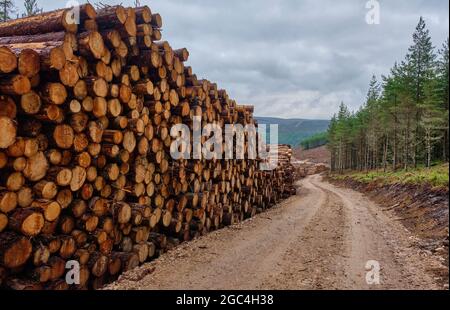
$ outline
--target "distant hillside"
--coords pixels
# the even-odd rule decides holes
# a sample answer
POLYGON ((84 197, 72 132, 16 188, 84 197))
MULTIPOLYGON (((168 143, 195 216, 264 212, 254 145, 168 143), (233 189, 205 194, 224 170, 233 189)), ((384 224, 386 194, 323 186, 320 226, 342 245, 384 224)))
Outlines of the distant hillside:
POLYGON ((328 120, 317 120, 295 119, 285 119, 265 117, 256 117, 256 118, 260 124, 279 124, 279 144, 290 144, 294 147, 300 145, 301 142, 310 137, 318 133, 327 131, 330 121, 328 120))

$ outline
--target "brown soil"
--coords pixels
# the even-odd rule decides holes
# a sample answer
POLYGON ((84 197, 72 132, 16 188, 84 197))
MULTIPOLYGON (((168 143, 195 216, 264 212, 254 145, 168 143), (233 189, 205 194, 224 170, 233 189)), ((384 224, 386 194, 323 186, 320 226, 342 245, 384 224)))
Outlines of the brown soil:
POLYGON ((331 159, 331 155, 327 147, 328 146, 323 146, 314 149, 308 150, 304 150, 301 148, 294 149, 294 150, 293 154, 295 159, 301 161, 309 161, 309 162, 318 164, 323 163, 329 165, 331 159))
POLYGON ((353 190, 338 187, 323 181, 322 177, 315 175, 300 181, 298 194, 272 209, 240 224, 215 232, 174 249, 154 261, 124 275, 116 282, 108 286, 107 289, 322 289, 443 289, 443 284, 432 271, 448 269, 438 256, 417 246, 417 238, 402 225, 392 210, 384 210, 362 194, 353 190), (368 285, 366 281, 366 263, 372 259, 381 263, 380 285, 368 285))
POLYGON ((423 186, 399 184, 389 185, 380 185, 376 183, 365 184, 351 179, 343 181, 336 181, 330 180, 333 184, 354 189, 367 194, 370 198, 384 207, 395 212, 398 221, 402 222, 407 228, 423 239, 439 240, 448 239, 449 229, 449 205, 448 188, 433 188, 429 186, 423 186))
MULTIPOLYGON (((408 185, 404 184, 382 185, 375 183, 364 183, 350 179, 343 181, 332 180, 328 180, 336 185, 354 189, 366 194, 373 201, 379 204, 386 211, 393 212, 395 220, 401 223, 412 233, 416 236, 415 245, 419 248, 425 251, 439 256, 447 267, 449 264, 449 203, 448 188, 433 188, 430 186, 408 185)), ((440 279, 441 284, 448 284, 449 276, 448 267, 445 271, 439 268, 433 270, 437 278, 440 279)))

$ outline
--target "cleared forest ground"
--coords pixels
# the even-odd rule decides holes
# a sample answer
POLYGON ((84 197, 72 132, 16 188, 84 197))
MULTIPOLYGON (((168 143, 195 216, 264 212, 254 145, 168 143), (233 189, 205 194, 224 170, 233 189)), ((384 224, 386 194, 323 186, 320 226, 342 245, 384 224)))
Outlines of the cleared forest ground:
POLYGON ((330 160, 331 156, 330 151, 329 151, 327 146, 320 146, 322 147, 315 148, 308 150, 303 150, 301 147, 294 149, 293 156, 294 154, 295 159, 302 161, 308 160, 309 161, 313 163, 319 163, 330 164, 330 160))
MULTIPOLYGON (((430 254, 436 255, 443 264, 448 267, 449 261, 449 211, 448 164, 436 166, 431 169, 421 168, 415 170, 392 172, 373 171, 369 172, 349 172, 342 175, 332 175, 328 177, 329 181, 337 186, 349 188, 360 191, 382 207, 384 211, 389 211, 395 216, 395 220, 405 226, 416 238, 415 243, 417 247, 430 254)), ((429 268, 442 285, 448 285, 448 268, 429 268)))

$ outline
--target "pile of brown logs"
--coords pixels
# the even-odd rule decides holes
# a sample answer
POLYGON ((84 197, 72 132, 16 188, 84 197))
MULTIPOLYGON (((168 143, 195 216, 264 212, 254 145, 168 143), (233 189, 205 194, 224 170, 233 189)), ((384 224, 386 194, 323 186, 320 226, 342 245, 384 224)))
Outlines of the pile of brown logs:
POLYGON ((291 145, 283 144, 279 144, 277 150, 276 158, 270 159, 276 161, 278 165, 278 169, 275 170, 278 175, 274 178, 278 181, 277 187, 283 198, 287 198, 291 196, 296 194, 297 189, 295 186, 295 182, 298 178, 295 168, 291 162, 293 153, 291 145))
POLYGON ((307 176, 319 174, 329 171, 330 169, 326 164, 320 163, 316 163, 308 161, 303 161, 295 163, 294 162, 295 172, 298 179, 306 178, 307 176))
POLYGON ((190 55, 186 49, 173 49, 167 41, 161 41, 162 18, 147 7, 129 8, 114 6, 96 10, 88 4, 80 7, 80 24, 70 23, 71 9, 64 9, 0 23, 0 285, 13 289, 96 289, 113 280, 120 274, 158 256, 179 243, 251 217, 276 203, 292 191, 284 167, 267 173, 258 169, 259 160, 172 160, 170 153, 172 125, 183 123, 192 127, 193 116, 200 116, 203 123, 232 124, 254 124, 253 107, 238 105, 214 83, 199 79, 185 63, 190 55), (66 261, 74 260, 80 263, 80 284, 70 285, 65 281, 66 261))

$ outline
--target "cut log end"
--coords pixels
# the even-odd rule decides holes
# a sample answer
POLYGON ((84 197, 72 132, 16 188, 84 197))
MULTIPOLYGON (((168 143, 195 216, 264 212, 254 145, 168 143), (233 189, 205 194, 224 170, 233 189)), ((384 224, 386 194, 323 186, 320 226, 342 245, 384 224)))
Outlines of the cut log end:
POLYGON ((31 181, 38 181, 45 177, 46 174, 49 167, 49 165, 46 157, 43 152, 38 152, 37 154, 27 159, 27 163, 23 172, 24 176, 31 181))
POLYGON ((64 124, 64 125, 57 125, 53 133, 53 137, 55 141, 58 146, 59 147, 63 149, 69 149, 72 147, 74 139, 74 132, 72 127, 64 124))
POLYGON ((9 226, 14 230, 21 233, 26 236, 36 236, 40 233, 44 226, 45 221, 43 216, 38 209, 32 208, 26 208, 24 209, 16 209, 11 215, 9 219, 9 226))
POLYGON ((32 245, 30 241, 26 238, 22 236, 15 235, 14 233, 8 232, 0 235, 0 264, 8 268, 16 268, 21 266, 25 264, 32 252, 32 245))
POLYGON ((70 62, 66 62, 66 63, 63 68, 59 71, 59 75, 61 82, 65 85, 70 87, 74 87, 78 81, 79 80, 78 67, 70 62))
POLYGON ((162 18, 160 14, 158 13, 152 15, 151 23, 154 27, 159 28, 161 28, 163 25, 162 18))
POLYGON ((91 32, 89 35, 89 44, 90 50, 92 54, 96 59, 100 59, 104 56, 105 52, 105 47, 103 39, 100 33, 96 32, 91 32))
POLYGON ((10 118, 4 116, 0 116, 0 126, 1 130, 0 141, 0 148, 4 148, 3 149, 7 148, 13 144, 16 140, 16 136, 17 130, 15 122, 10 118))
POLYGON ((13 95, 22 95, 27 93, 31 91, 31 84, 30 79, 25 76, 21 75, 16 75, 12 77, 8 77, 0 82, 0 91, 6 94, 13 95))
POLYGON ((41 98, 36 92, 32 91, 28 93, 21 96, 21 107, 23 111, 27 114, 37 114, 39 111, 41 107, 41 98))
POLYGON ((10 73, 14 71, 17 67, 17 58, 16 56, 9 48, 1 46, 0 49, 0 73, 10 73))
POLYGON ((78 25, 79 21, 77 19, 79 15, 72 9, 71 9, 64 11, 64 12, 62 16, 62 24, 65 30, 70 33, 76 33, 78 29, 78 25))
POLYGON ((50 102, 57 105, 60 105, 64 103, 67 97, 67 91, 64 85, 60 83, 48 83, 45 87, 45 92, 50 102))
POLYGON ((59 70, 63 69, 63 68, 66 63, 66 56, 64 52, 64 49, 62 48, 56 47, 58 48, 53 48, 50 53, 50 67, 54 69, 59 70))
POLYGON ((31 49, 25 49, 23 50, 22 50, 19 56, 18 63, 18 69, 20 74, 29 78, 33 77, 34 76, 39 73, 40 69, 40 58, 39 54, 35 51, 31 49))

